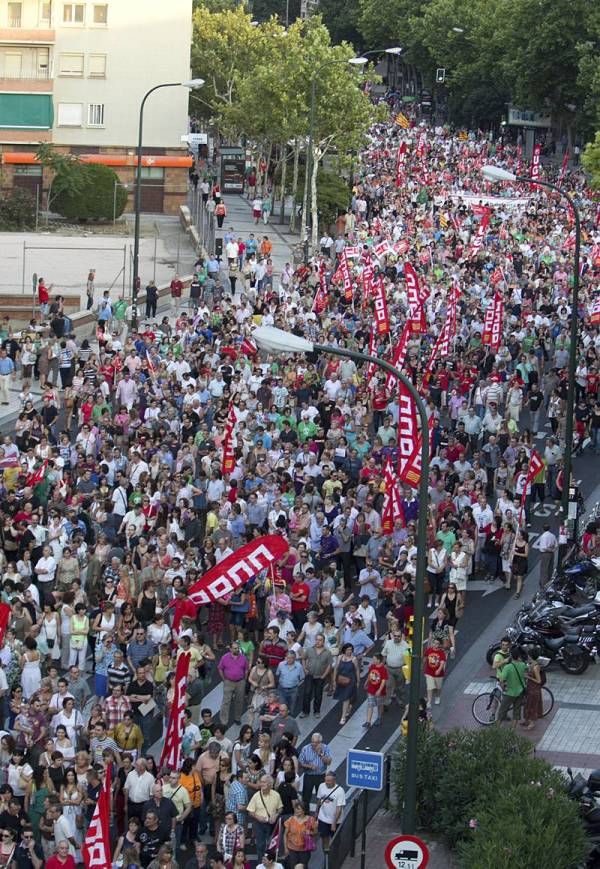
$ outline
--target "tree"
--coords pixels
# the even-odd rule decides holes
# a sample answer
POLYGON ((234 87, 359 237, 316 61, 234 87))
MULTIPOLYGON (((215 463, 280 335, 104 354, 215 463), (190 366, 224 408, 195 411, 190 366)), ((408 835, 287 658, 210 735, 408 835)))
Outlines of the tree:
POLYGON ((29 191, 16 187, 11 190, 0 194, 0 231, 11 231, 32 229, 35 224, 35 200, 29 191))
MULTIPOLYGON (((82 182, 81 188, 75 191, 64 189, 54 197, 54 209, 60 214, 68 219, 81 220, 104 220, 113 219, 113 209, 115 216, 121 216, 127 201, 127 193, 123 186, 118 184, 118 177, 112 168, 99 164, 87 163, 80 166, 82 182)), ((59 171, 54 184, 60 186, 61 176, 59 171)))
POLYGON ((592 186, 596 189, 600 189, 600 131, 596 132, 594 141, 588 144, 582 156, 582 162, 585 169, 592 176, 592 186))
MULTIPOLYGON (((567 797, 565 778, 545 761, 533 756, 531 743, 512 729, 496 726, 479 730, 456 729, 445 733, 421 729, 418 736, 419 760, 417 779, 417 825, 441 837, 449 846, 458 851, 463 869, 537 869, 541 866, 551 866, 555 869, 569 869, 583 859, 586 852, 586 839, 576 803, 567 797)), ((406 740, 398 742, 393 772, 398 806, 402 806, 406 757, 406 740)))
POLYGON ((76 155, 58 152, 52 143, 40 143, 36 152, 36 159, 43 167, 51 171, 52 175, 48 186, 46 207, 48 212, 52 211, 55 198, 62 194, 74 196, 80 193, 84 184, 82 169, 83 164, 76 155))

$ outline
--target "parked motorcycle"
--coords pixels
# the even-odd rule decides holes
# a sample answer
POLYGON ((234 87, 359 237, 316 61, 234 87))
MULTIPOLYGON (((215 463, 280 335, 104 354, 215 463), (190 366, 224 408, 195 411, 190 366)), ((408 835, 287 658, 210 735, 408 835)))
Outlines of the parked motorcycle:
MULTIPOLYGON (((546 657, 552 662, 558 663, 565 672, 574 675, 580 675, 586 671, 591 661, 589 650, 579 645, 580 636, 578 632, 555 638, 547 636, 530 628, 520 628, 516 626, 510 626, 505 632, 513 645, 518 645, 528 649, 535 647, 539 649, 541 654, 546 657)), ((491 666, 496 653, 500 648, 499 641, 489 647, 486 654, 487 663, 491 666)))

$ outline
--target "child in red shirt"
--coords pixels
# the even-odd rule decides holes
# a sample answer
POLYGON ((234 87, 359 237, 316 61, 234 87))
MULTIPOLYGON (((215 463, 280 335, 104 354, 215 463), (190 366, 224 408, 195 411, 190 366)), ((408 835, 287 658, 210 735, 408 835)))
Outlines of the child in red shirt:
POLYGON ((424 671, 426 679, 427 695, 427 706, 431 707, 433 700, 437 706, 440 702, 440 697, 447 659, 446 653, 442 647, 439 640, 433 639, 430 644, 425 650, 424 655, 424 671))
POLYGON ((367 693, 367 716, 363 727, 370 728, 374 709, 377 709, 378 714, 376 720, 373 722, 375 726, 380 725, 382 721, 383 707, 389 675, 381 654, 374 654, 373 661, 369 667, 364 686, 367 693))

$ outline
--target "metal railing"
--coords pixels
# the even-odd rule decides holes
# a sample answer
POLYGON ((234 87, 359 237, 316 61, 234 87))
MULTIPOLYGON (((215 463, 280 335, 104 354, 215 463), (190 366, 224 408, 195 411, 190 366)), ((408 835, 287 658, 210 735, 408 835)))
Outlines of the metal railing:
POLYGON ((348 793, 346 808, 341 822, 331 840, 329 850, 324 853, 324 869, 338 869, 348 856, 355 857, 357 841, 362 835, 364 827, 363 820, 368 824, 383 806, 389 803, 390 795, 392 757, 389 753, 385 758, 385 788, 381 791, 367 792, 366 813, 359 811, 364 792, 356 787, 348 793))
POLYGON ((50 71, 47 67, 46 69, 28 70, 17 73, 4 71, 0 70, 0 79, 9 80, 49 80, 51 76, 50 71))

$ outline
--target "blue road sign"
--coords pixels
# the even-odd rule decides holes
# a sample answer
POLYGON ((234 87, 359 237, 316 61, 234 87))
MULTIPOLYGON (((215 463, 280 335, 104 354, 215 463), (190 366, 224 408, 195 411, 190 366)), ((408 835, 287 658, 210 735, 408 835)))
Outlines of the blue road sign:
POLYGON ((346 777, 347 787, 356 787, 368 790, 381 791, 384 786, 384 755, 379 752, 352 749, 348 751, 346 777))

